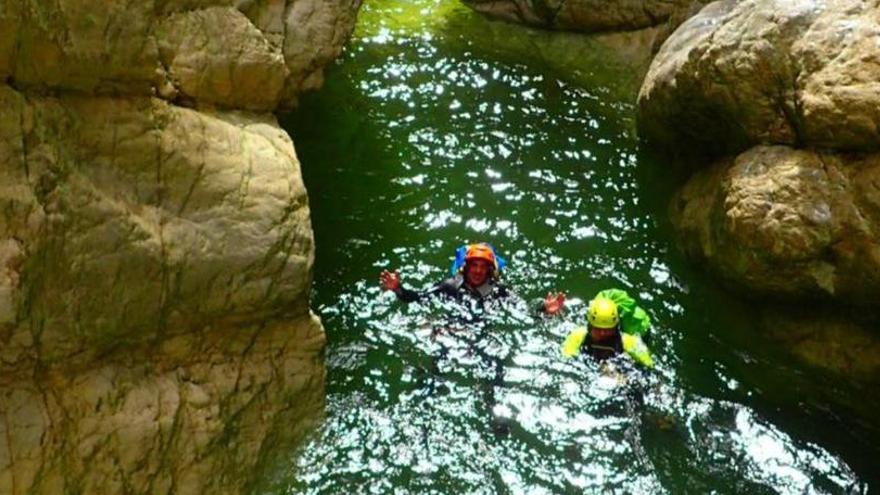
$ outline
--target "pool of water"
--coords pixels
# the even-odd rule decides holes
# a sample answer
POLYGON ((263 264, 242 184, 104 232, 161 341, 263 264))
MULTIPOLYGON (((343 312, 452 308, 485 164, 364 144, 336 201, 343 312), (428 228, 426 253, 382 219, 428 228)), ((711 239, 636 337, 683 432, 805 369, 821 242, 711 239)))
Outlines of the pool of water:
POLYGON ((623 58, 573 35, 536 32, 480 18, 451 0, 367 0, 353 42, 329 74, 323 91, 305 98, 298 112, 281 121, 296 143, 310 197, 317 247, 313 305, 327 329, 328 396, 325 422, 266 485, 265 493, 839 493, 867 491, 875 482, 874 427, 863 412, 879 410, 857 386, 842 387, 833 377, 801 366, 753 331, 750 309, 678 257, 665 216, 666 203, 679 178, 664 161, 642 152, 634 133, 634 96, 643 66, 638 57, 623 58), (659 365, 649 372, 617 361, 614 371, 585 359, 561 360, 558 349, 569 329, 584 322, 585 304, 599 289, 621 287, 637 298, 654 321, 647 340, 659 365), (377 281, 381 269, 398 269, 409 288, 426 288, 446 277, 456 248, 464 242, 491 241, 509 262, 501 280, 515 295, 472 324, 450 315, 462 309, 442 299, 406 305, 380 290, 377 281), (569 311, 557 319, 534 316, 528 302, 554 289, 569 294, 569 311))

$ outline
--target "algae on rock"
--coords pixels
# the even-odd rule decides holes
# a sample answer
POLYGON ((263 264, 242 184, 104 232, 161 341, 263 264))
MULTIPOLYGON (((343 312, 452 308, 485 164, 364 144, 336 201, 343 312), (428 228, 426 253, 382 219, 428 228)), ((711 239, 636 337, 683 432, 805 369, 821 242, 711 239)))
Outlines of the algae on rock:
POLYGON ((664 23, 680 10, 690 8, 695 0, 462 0, 468 5, 478 11, 503 19, 539 27, 586 32, 615 31, 628 31, 657 26, 664 23))
POLYGON ((0 444, 0 493, 106 492, 237 493, 253 485, 260 470, 322 416, 324 371, 320 356, 325 334, 308 309, 314 249, 307 197, 292 142, 269 111, 295 104, 299 92, 320 86, 323 66, 338 55, 352 28, 360 0, 164 1, 118 3, 96 0, 75 0, 62 3, 10 0, 0 4, 0 107, 0 405, 0 426, 7 441, 0 444))
MULTIPOLYGON (((809 2, 720 0, 709 5, 674 32, 655 57, 639 95, 639 127, 642 135, 655 145, 685 157, 697 171, 675 197, 670 207, 680 243, 691 257, 705 263, 728 285, 751 297, 813 305, 820 300, 831 314, 850 313, 839 318, 844 326, 863 329, 858 332, 807 332, 805 339, 832 337, 852 340, 847 346, 864 346, 860 336, 877 334, 876 302, 880 296, 880 161, 880 116, 877 83, 880 78, 880 46, 877 42, 880 8, 875 2, 848 0, 809 2)), ((818 358, 807 344, 791 348, 806 361, 837 372, 849 372, 834 359, 818 358)), ((789 315, 791 321, 803 320, 797 313, 789 315)))
POLYGON ((823 3, 745 0, 723 0, 709 5, 679 28, 664 45, 653 61, 639 95, 639 121, 643 135, 668 149, 694 150, 707 157, 736 153, 756 144, 784 144, 798 147, 809 146, 851 151, 873 151, 880 148, 880 94, 877 90, 880 73, 880 46, 876 41, 878 6, 862 0, 836 0, 823 3))

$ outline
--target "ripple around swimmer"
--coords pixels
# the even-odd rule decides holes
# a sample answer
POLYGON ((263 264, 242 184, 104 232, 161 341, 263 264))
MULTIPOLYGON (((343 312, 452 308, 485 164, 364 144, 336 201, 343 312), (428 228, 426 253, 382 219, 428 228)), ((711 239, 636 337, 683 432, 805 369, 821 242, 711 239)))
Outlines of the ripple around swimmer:
POLYGON ((826 380, 790 363, 759 336, 742 334, 749 327, 748 310, 682 261, 671 244, 663 211, 675 181, 662 162, 643 153, 633 135, 632 70, 596 61, 600 48, 590 45, 582 67, 549 61, 546 50, 575 42, 569 35, 535 32, 483 19, 447 0, 367 1, 355 38, 319 93, 303 99, 302 108, 283 122, 296 142, 310 196, 318 253, 312 304, 328 331, 328 394, 326 422, 266 487, 268 493, 521 493, 614 492, 637 493, 765 493, 842 492, 864 489, 870 470, 852 452, 876 453, 864 431, 822 427, 829 414, 821 406, 826 380), (557 348, 570 328, 581 323, 586 300, 609 285, 625 289, 638 298, 655 323, 648 337, 659 368, 648 373, 619 362, 615 373, 587 361, 560 361, 557 348), (405 306, 377 288, 377 274, 384 268, 399 268, 407 285, 422 289, 446 276, 454 249, 464 240, 491 240, 510 261, 504 281, 518 296, 471 325, 443 300, 405 306), (570 312, 556 321, 532 317, 527 300, 558 288, 570 294, 570 312))

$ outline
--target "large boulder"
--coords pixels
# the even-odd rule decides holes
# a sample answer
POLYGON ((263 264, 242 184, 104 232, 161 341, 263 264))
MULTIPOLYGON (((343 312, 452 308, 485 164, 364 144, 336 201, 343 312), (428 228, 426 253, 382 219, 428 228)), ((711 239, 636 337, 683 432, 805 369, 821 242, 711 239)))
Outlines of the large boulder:
POLYGON ((758 294, 785 299, 811 298, 873 306, 880 291, 880 154, 853 156, 793 149, 786 146, 758 146, 732 159, 725 159, 694 175, 673 200, 671 209, 673 221, 685 251, 695 259, 703 260, 723 279, 753 296, 758 294))
POLYGON ((191 110, 151 98, 27 97, 7 88, 2 90, 0 149, 7 165, 0 176, 8 192, 0 195, 3 207, 0 219, 5 235, 6 280, 1 306, 15 310, 0 315, 0 322, 10 329, 1 352, 4 367, 15 368, 38 359, 42 364, 84 362, 127 344, 140 344, 226 320, 254 323, 275 315, 299 317, 308 314, 308 290, 314 253, 307 198, 292 143, 270 115, 191 110))
POLYGON ((876 88, 880 77, 880 6, 861 0, 804 1, 720 1, 711 4, 681 26, 663 46, 651 66, 639 96, 639 126, 644 137, 705 164, 723 155, 730 156, 692 178, 672 204, 674 221, 687 252, 707 262, 723 278, 739 289, 786 298, 832 295, 837 299, 870 305, 880 293, 880 257, 876 183, 880 95, 876 88))
POLYGON ((107 356, 101 363, 77 373, 55 371, 0 383, 0 434, 5 439, 0 450, 0 492, 12 495, 35 493, 129 493, 232 494, 256 492, 279 455, 287 453, 322 417, 324 402, 323 366, 319 359, 325 336, 317 320, 306 319, 230 332, 212 331, 200 336, 184 335, 163 341, 161 353, 137 348, 107 356))
POLYGON ((7 442, 0 444, 0 493, 31 493, 159 491, 187 493, 238 493, 273 455, 281 455, 322 412, 324 369, 319 357, 324 337, 320 325, 309 316, 308 302, 314 252, 307 198, 291 141, 271 116, 229 111, 194 111, 153 98, 27 97, 6 87, 0 89, 0 212, 0 372, 0 414, 7 442))
MULTIPOLYGON (((324 78, 323 67, 336 58, 353 30, 357 12, 362 0, 287 0, 284 34, 283 51, 289 72, 283 95, 283 106, 288 107, 295 104, 297 95, 305 91, 314 90, 322 86, 324 78)), ((262 3, 254 1, 254 6, 262 3)))
POLYGON ((465 4, 480 12, 510 21, 546 28, 587 32, 614 31, 629 31, 663 24, 677 13, 689 10, 693 4, 702 4, 701 0, 463 0, 465 4))
POLYGON ((651 65, 638 97, 638 122, 641 135, 699 170, 675 196, 669 209, 681 244, 688 255, 705 263, 727 285, 760 302, 788 301, 767 322, 768 331, 804 362, 862 381, 876 373, 878 363, 863 356, 865 349, 877 347, 878 314, 875 306, 880 292, 880 180, 880 5, 873 1, 857 0, 720 0, 709 5, 678 28, 663 45, 651 65), (789 309, 806 305, 816 309, 815 317, 804 317, 802 310, 789 309))
POLYGON ((293 144, 270 111, 295 104, 298 94, 321 84, 323 65, 336 56, 351 31, 360 0, 151 0, 144 2, 8 0, 0 3, 0 431, 0 493, 236 493, 253 488, 261 467, 287 452, 306 427, 321 418, 323 403, 323 329, 308 308, 314 248, 306 194, 293 144))
MULTIPOLYGON (((852 318, 847 314, 841 314, 840 307, 820 307, 814 308, 768 308, 761 312, 759 328, 762 333, 781 348, 786 349, 802 361, 817 369, 832 373, 831 377, 842 378, 848 385, 861 386, 873 388, 880 384, 880 341, 877 337, 878 325, 870 320, 870 315, 856 314, 857 318, 852 318)), ((875 412, 870 403, 857 396, 857 409, 869 409, 862 414, 873 418, 875 412)))
POLYGON ((273 0, 259 1, 209 0, 177 2, 154 0, 128 4, 98 0, 72 0, 60 4, 26 0, 13 0, 0 5, 0 79, 13 83, 19 89, 74 91, 102 95, 157 96, 190 104, 197 102, 232 108, 272 111, 280 105, 291 106, 302 91, 319 87, 323 79, 323 67, 337 56, 352 30, 360 0, 273 0))
POLYGON ((880 148, 880 62, 880 9, 875 2, 860 0, 832 0, 821 2, 809 0, 721 0, 710 5, 680 26, 663 46, 652 63, 639 95, 639 125, 642 135, 664 147, 681 152, 712 156, 741 152, 755 144, 776 144, 823 147, 854 151, 872 151, 880 148))

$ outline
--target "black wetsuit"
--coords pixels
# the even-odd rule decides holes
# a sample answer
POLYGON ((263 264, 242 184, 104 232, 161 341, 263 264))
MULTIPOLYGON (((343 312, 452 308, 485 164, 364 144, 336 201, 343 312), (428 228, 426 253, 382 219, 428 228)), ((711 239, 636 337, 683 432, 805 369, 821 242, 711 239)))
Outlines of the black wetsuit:
MULTIPOLYGON (((447 279, 424 291, 417 291, 401 287, 396 293, 399 299, 407 303, 421 301, 439 295, 453 299, 461 311, 451 311, 446 315, 447 321, 433 330, 435 336, 445 329, 464 326, 476 331, 488 322, 484 317, 487 311, 493 311, 485 306, 509 298, 510 292, 491 277, 481 286, 474 288, 465 283, 463 274, 447 279)), ((496 403, 495 388, 503 385, 504 368, 501 358, 487 351, 483 339, 489 336, 489 333, 480 331, 463 333, 453 331, 448 334, 454 338, 467 344, 471 352, 475 353, 487 367, 493 371, 493 379, 482 387, 487 410, 491 413, 496 403)), ((450 348, 441 342, 437 354, 432 356, 431 371, 432 375, 440 375, 439 363, 448 357, 450 348)), ((429 394, 433 394, 435 383, 431 381, 429 387, 429 394)))
POLYGON ((598 361, 609 359, 622 353, 623 349, 622 337, 618 330, 614 336, 599 343, 593 342, 591 334, 588 333, 581 346, 582 351, 598 361))
MULTIPOLYGON (((401 287, 395 293, 400 300, 408 303, 421 301, 439 294, 454 300, 465 310, 461 313, 452 312, 446 316, 452 319, 449 323, 454 326, 462 324, 482 326, 487 321, 483 318, 487 311, 494 312, 491 308, 493 301, 512 301, 510 291, 491 277, 481 286, 474 288, 465 283, 464 276, 460 274, 447 279, 424 291, 417 291, 401 287)), ((502 359, 486 351, 481 341, 490 333, 480 332, 473 338, 452 332, 456 339, 466 342, 471 350, 493 371, 493 378, 484 386, 484 399, 487 409, 491 415, 496 403, 495 388, 503 386, 504 370, 502 359)), ((439 375, 439 362, 448 356, 449 349, 445 344, 440 344, 440 349, 436 355, 432 357, 432 374, 439 375)), ((496 419, 493 413, 493 427, 496 433, 506 434, 506 425, 502 423, 496 424, 496 419)), ((534 303, 536 313, 544 313, 544 302, 542 298, 534 303)), ((435 383, 431 382, 429 393, 433 393, 435 383)))
POLYGON ((509 296, 509 291, 503 286, 497 283, 494 279, 490 278, 481 286, 474 288, 465 283, 463 274, 449 278, 426 290, 422 291, 417 291, 401 287, 396 293, 397 297, 404 302, 413 302, 422 300, 423 298, 439 294, 461 301, 466 296, 475 298, 481 303, 488 300, 495 299, 502 299, 509 296))

